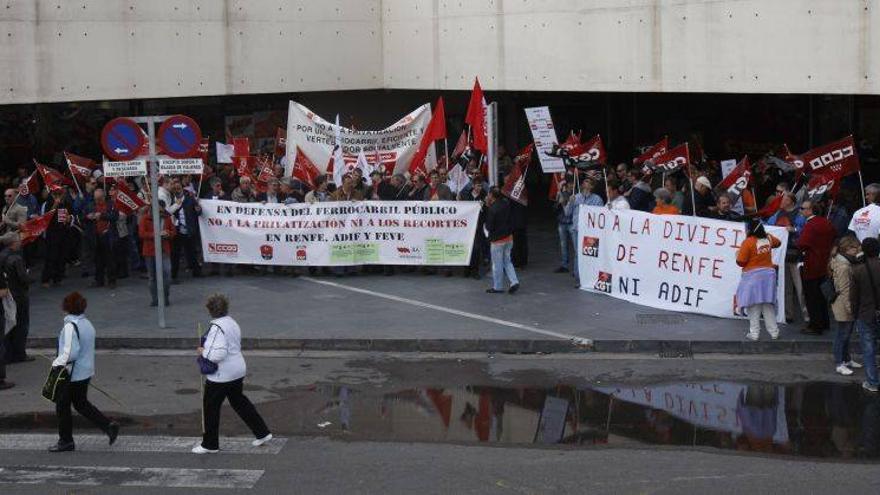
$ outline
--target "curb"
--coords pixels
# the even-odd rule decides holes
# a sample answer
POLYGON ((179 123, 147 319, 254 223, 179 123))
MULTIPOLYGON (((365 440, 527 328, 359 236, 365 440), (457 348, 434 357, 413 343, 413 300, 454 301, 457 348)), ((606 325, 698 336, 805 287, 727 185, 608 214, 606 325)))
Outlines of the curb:
MULTIPOLYGON (((577 341, 504 339, 494 340, 466 339, 310 339, 244 338, 241 347, 246 350, 358 351, 387 352, 480 352, 522 354, 550 353, 573 354, 600 353, 659 354, 663 357, 689 357, 694 354, 830 354, 832 343, 828 341, 691 341, 669 340, 596 340, 582 339, 577 341)), ((98 337, 96 341, 96 348, 104 350, 129 349, 150 349, 183 350, 194 348, 195 338, 142 338, 98 337)), ((54 348, 57 344, 55 338, 29 338, 29 346, 36 348, 54 348)), ((858 342, 852 342, 853 350, 857 350, 858 342)))

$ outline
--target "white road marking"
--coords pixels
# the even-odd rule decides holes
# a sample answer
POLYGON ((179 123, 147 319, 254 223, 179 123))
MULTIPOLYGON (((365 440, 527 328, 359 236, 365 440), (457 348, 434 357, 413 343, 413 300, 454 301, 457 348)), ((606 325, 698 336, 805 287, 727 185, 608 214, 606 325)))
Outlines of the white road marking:
MULTIPOLYGON (((114 445, 110 446, 105 435, 75 435, 76 451, 133 453, 142 452, 187 453, 202 439, 199 437, 149 436, 120 436, 114 445)), ((252 447, 253 438, 237 437, 220 437, 220 453, 237 454, 277 455, 286 444, 287 439, 277 437, 260 447, 252 447)), ((56 434, 2 434, 0 438, 0 450, 39 451, 47 449, 49 445, 56 443, 58 438, 56 434)))
POLYGON ((394 295, 350 286, 333 282, 315 279, 311 277, 300 277, 300 279, 314 283, 390 300, 424 308, 430 309, 477 320, 526 331, 546 336, 572 341, 578 345, 592 345, 592 340, 573 335, 535 328, 522 324, 478 314, 467 312, 394 295))
POLYGON ((50 483, 62 485, 91 486, 119 486, 185 488, 213 488, 252 489, 263 475, 264 470, 218 469, 149 468, 99 466, 62 466, 40 465, 38 466, 22 466, 0 467, 0 484, 43 484, 50 483))

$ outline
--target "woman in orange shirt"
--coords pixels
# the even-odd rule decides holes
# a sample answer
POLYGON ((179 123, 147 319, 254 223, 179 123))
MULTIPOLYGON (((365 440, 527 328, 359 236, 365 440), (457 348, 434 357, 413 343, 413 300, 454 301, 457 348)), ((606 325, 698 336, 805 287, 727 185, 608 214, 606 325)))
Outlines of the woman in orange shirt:
POLYGON ((749 332, 746 336, 749 340, 757 341, 760 333, 760 319, 763 314, 767 331, 770 335, 771 339, 776 340, 779 335, 779 331, 776 320, 776 304, 777 282, 776 268, 772 261, 772 249, 778 248, 781 244, 780 240, 766 232, 759 220, 753 219, 750 224, 749 235, 740 247, 737 256, 737 264, 742 267, 743 273, 736 293, 735 304, 736 308, 746 308, 750 323, 749 332))
POLYGON ((665 188, 662 187, 655 190, 654 194, 656 205, 652 212, 653 214, 662 215, 676 215, 680 214, 680 210, 675 205, 671 204, 672 197, 670 192, 665 188))

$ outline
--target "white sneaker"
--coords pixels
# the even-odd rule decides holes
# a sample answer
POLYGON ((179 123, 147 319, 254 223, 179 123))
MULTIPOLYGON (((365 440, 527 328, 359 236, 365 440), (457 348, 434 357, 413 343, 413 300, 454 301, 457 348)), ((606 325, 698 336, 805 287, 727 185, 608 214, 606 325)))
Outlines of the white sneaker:
POLYGON ((855 360, 851 360, 845 365, 852 369, 859 369, 863 368, 863 365, 854 361, 855 360))
POLYGON ((755 335, 750 333, 745 334, 745 338, 751 341, 758 341, 759 339, 759 335, 755 335))
POLYGON ((780 335, 779 333, 775 333, 777 334, 771 334, 770 336, 772 341, 773 339, 774 341, 779 339, 780 335))
POLYGON ((192 449, 191 452, 195 454, 215 454, 219 452, 219 450, 213 450, 204 448, 201 444, 199 444, 192 449))
POLYGON ((265 436, 265 437, 253 440, 252 442, 252 446, 257 447, 259 447, 263 445, 269 441, 273 438, 273 435, 270 433, 265 436))
POLYGON ((836 367, 835 371, 839 374, 843 375, 844 376, 848 376, 853 374, 853 371, 844 364, 841 364, 836 367))

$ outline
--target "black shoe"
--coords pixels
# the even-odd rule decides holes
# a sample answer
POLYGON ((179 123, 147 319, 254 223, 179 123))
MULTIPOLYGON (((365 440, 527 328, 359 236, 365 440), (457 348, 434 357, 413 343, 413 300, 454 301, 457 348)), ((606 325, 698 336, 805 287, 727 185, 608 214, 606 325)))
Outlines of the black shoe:
POLYGON ((59 442, 60 443, 50 446, 48 449, 49 452, 64 452, 75 451, 75 446, 74 442, 63 443, 59 442))
POLYGON ((0 390, 4 390, 9 389, 14 387, 15 385, 14 383, 3 380, 4 381, 0 381, 0 390))
POLYGON ((120 427, 118 423, 114 422, 111 422, 108 428, 107 434, 109 439, 109 445, 113 445, 117 439, 120 427))
POLYGON ((493 288, 488 288, 490 289, 486 289, 486 293, 496 294, 503 293, 505 292, 502 290, 497 290, 493 288))
POLYGON ((508 292, 510 294, 514 294, 519 288, 519 284, 517 283, 518 284, 513 284, 513 285, 509 287, 508 292))
POLYGON ((567 273, 569 272, 568 268, 564 267, 559 267, 553 271, 555 272, 553 273, 567 273))

